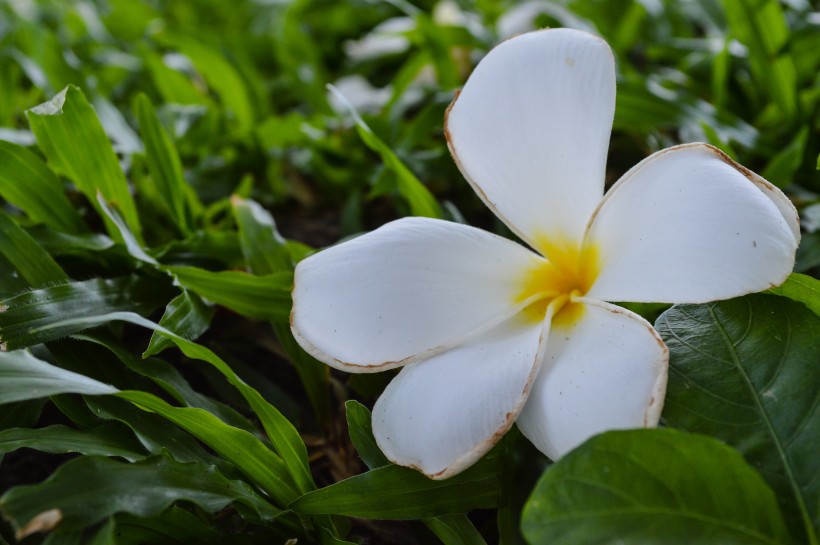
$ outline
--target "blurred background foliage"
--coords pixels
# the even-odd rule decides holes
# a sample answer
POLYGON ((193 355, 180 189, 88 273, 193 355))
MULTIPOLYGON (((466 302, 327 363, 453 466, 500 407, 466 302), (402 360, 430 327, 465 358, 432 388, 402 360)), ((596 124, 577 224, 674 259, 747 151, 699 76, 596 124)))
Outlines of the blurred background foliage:
MULTIPOLYGON (((804 234, 795 271, 817 276, 820 260, 820 14, 808 0, 564 0, 557 1, 257 0, 6 0, 0 3, 0 195, 4 200, 0 228, 6 242, 0 256, 0 291, 12 311, 0 314, 0 334, 7 349, 32 347, 37 358, 118 388, 162 393, 161 397, 206 410, 282 452, 274 437, 262 437, 252 420, 261 408, 218 368, 191 362, 199 356, 162 351, 173 344, 164 336, 112 319, 111 312, 135 312, 213 350, 240 377, 297 427, 305 443, 315 486, 325 486, 365 470, 368 433, 362 406, 342 404, 351 398, 372 403, 390 377, 333 375, 297 347, 287 327, 293 264, 309 252, 406 214, 437 216, 506 233, 462 178, 449 156, 441 127, 446 108, 479 59, 500 40, 535 28, 564 26, 596 32, 610 43, 617 59, 618 95, 607 173, 608 184, 653 151, 682 142, 708 141, 784 190, 801 212, 804 234), (146 348, 150 363, 148 372, 135 362, 146 348), (107 326, 84 333, 91 324, 107 326)), ((157 474, 185 475, 168 468, 179 462, 214 464, 233 480, 239 473, 223 452, 204 451, 155 414, 137 414, 124 398, 78 398, 55 390, 51 401, 15 399, 1 407, 0 432, 31 426, 67 426, 86 435, 55 435, 69 442, 105 437, 112 448, 39 449, 141 460, 150 452, 157 474), (155 426, 159 435, 153 451, 144 431, 155 426), (165 441, 185 443, 169 454, 165 441)), ((92 536, 105 540, 116 524, 122 544, 141 532, 158 542, 260 540, 290 533, 271 530, 250 490, 226 515, 223 504, 200 502, 198 509, 76 515, 75 531, 109 520, 92 536), (193 515, 202 527, 198 535, 186 520, 193 515)), ((468 519, 441 517, 406 527, 357 522, 354 534, 388 542, 479 543, 468 519)), ((44 479, 70 456, 41 456, 7 447, 0 451, 0 492, 44 479)), ((515 453, 531 466, 521 491, 503 491, 497 527, 482 533, 515 544, 516 515, 543 462, 524 445, 515 453)), ((291 532, 327 543, 339 542, 346 524, 321 519, 291 532)), ((80 533, 51 534, 48 543, 80 543, 80 533)), ((81 467, 90 475, 106 475, 110 466, 81 467)), ((497 507, 478 494, 472 507, 497 507)), ((11 527, 1 527, 0 542, 13 540, 11 527)), ((395 518, 425 518, 414 511, 395 518)))

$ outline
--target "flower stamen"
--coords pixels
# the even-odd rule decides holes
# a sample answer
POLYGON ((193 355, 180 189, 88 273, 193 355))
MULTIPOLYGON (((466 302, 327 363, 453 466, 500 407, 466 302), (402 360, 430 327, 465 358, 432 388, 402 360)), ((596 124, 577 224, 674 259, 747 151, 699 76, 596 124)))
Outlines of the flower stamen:
POLYGON ((524 310, 525 317, 534 321, 543 320, 549 307, 552 303, 554 320, 573 321, 581 317, 582 306, 572 302, 573 298, 585 295, 592 286, 600 270, 599 254, 594 245, 585 245, 579 248, 577 244, 565 243, 560 239, 542 237, 538 241, 537 247, 545 258, 535 267, 527 271, 522 281, 522 288, 516 299, 516 303, 531 302, 524 310))

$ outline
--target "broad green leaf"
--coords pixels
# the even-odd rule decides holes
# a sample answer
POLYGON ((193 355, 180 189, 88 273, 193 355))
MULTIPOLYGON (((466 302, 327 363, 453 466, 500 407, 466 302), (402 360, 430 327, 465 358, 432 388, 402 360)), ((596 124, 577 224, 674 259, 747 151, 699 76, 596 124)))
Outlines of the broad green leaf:
POLYGON ((52 169, 72 180, 93 205, 98 207, 96 194, 100 193, 107 202, 115 204, 138 239, 142 236, 135 204, 119 162, 96 114, 79 88, 69 85, 49 101, 27 111, 29 123, 41 149, 46 156, 52 169))
MULTIPOLYGON (((199 296, 188 290, 183 290, 183 292, 169 303, 158 324, 189 340, 195 340, 206 331, 209 327, 215 311, 214 307, 205 304, 199 296)), ((154 331, 147 348, 143 354, 143 358, 155 355, 174 345, 170 340, 154 331)))
POLYGON ((597 545, 603 543, 617 543, 625 545, 711 545, 715 544, 760 545, 781 545, 787 543, 788 535, 771 489, 736 451, 713 439, 668 429, 609 432, 592 438, 547 469, 533 491, 522 515, 522 530, 530 545, 597 545))
POLYGON ((443 218, 443 211, 435 198, 430 192, 399 158, 387 144, 378 137, 364 121, 345 97, 334 86, 329 86, 330 90, 347 106, 356 124, 357 131, 361 139, 370 149, 379 154, 386 167, 396 176, 397 189, 409 206, 412 215, 436 218, 443 218))
POLYGON ((373 469, 390 465, 389 461, 381 451, 376 443, 375 439, 372 432, 372 416, 370 411, 362 404, 354 400, 350 400, 345 403, 346 416, 349 436, 356 450, 368 468, 373 469))
POLYGON ((115 311, 134 311, 148 313, 168 299, 173 289, 164 279, 153 279, 142 277, 130 276, 113 279, 95 279, 79 282, 70 282, 56 286, 26 292, 3 301, 4 311, 0 313, 0 349, 13 350, 53 340, 78 332, 89 326, 66 324, 62 326, 54 324, 76 314, 80 308, 85 318, 108 314, 115 311))
POLYGON ((0 141, 0 194, 3 199, 24 211, 34 221, 44 223, 58 230, 76 234, 87 230, 76 209, 69 201, 58 178, 36 154, 23 147, 0 141))
POLYGON ((820 391, 817 387, 820 356, 820 317, 799 303, 769 295, 754 295, 732 300, 702 305, 678 305, 661 315, 655 325, 670 350, 670 373, 664 417, 668 425, 716 437, 737 448, 774 489, 795 538, 801 542, 816 543, 817 506, 820 489, 817 468, 817 454, 820 449, 820 391))
POLYGON ((284 272, 261 276, 256 276, 237 271, 213 272, 194 267, 166 267, 180 285, 207 300, 228 308, 238 313, 252 318, 282 321, 287 321, 291 310, 291 290, 293 277, 292 273, 284 272))
POLYGON ((186 407, 173 407, 157 397, 146 392, 136 391, 117 392, 117 397, 128 400, 144 410, 157 413, 186 430, 213 450, 223 458, 231 462, 264 491, 282 505, 286 505, 298 495, 294 489, 287 469, 281 458, 250 433, 226 424, 210 413, 202 409, 186 407))
POLYGON ((792 273, 781 286, 768 290, 768 293, 779 295, 802 303, 817 314, 820 315, 820 280, 804 274, 796 273, 792 273))
POLYGON ((67 275, 48 253, 27 233, 21 228, 4 212, 0 212, 0 251, 15 268, 23 279, 32 287, 36 288, 68 280, 67 275))
POLYGON ((36 399, 63 393, 71 393, 96 395, 117 393, 117 389, 82 375, 65 370, 38 359, 29 352, 24 350, 10 352, 0 352, 0 405, 17 401, 36 399))
POLYGON ((167 456, 155 456, 136 463, 126 463, 95 456, 83 456, 65 463, 45 482, 35 485, 17 487, 0 497, 0 509, 12 522, 19 538, 29 535, 31 521, 46 511, 60 510, 54 525, 62 531, 82 529, 117 513, 128 513, 142 517, 151 517, 159 514, 177 501, 191 502, 207 512, 214 513, 235 502, 240 503, 254 510, 261 519, 273 519, 279 512, 244 482, 226 478, 215 467, 200 463, 180 463, 167 456))
POLYGON ((49 426, 49 427, 32 429, 16 428, 0 431, 0 453, 4 454, 20 448, 29 448, 48 453, 79 453, 88 455, 117 456, 132 461, 144 458, 146 453, 128 430, 119 426, 105 425, 86 430, 79 430, 60 425, 49 426))
POLYGON ((243 396, 256 414, 272 443, 286 464, 300 491, 304 492, 315 488, 308 464, 306 447, 299 434, 291 422, 284 417, 279 410, 264 399, 258 391, 248 385, 222 360, 207 348, 192 342, 136 314, 127 312, 115 312, 107 315, 64 319, 51 325, 55 329, 87 328, 117 320, 124 321, 159 332, 173 341, 182 352, 190 358, 207 362, 220 372, 243 396))
POLYGON ((495 507, 497 499, 497 477, 493 459, 486 459, 460 474, 445 480, 431 480, 415 470, 394 465, 378 468, 306 494, 295 501, 289 507, 297 513, 306 515, 329 514, 374 519, 407 520, 453 514, 462 514, 474 509, 483 509, 495 507))
POLYGON ((139 121, 142 138, 145 148, 145 154, 149 170, 154 183, 171 218, 182 234, 186 235, 191 232, 191 223, 186 204, 185 190, 186 182, 184 178, 181 161, 173 142, 161 125, 151 102, 146 95, 142 94, 137 97, 136 108, 136 114, 139 121))

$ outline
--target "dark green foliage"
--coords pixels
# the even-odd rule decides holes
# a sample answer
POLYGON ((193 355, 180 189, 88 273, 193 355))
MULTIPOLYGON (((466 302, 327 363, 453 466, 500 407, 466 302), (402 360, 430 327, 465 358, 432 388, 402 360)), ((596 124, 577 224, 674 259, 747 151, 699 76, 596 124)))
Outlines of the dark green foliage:
MULTIPOLYGON (((0 4, 0 386, 0 545, 31 533, 24 543, 68 544, 319 543, 570 544, 597 543, 818 543, 818 452, 820 212, 820 23, 809 2, 765 0, 664 1, 610 0, 552 2, 307 0, 269 1, 36 0, 0 4), (618 69, 618 91, 607 183, 662 146, 707 141, 785 190, 801 213, 804 232, 794 275, 768 295, 668 309, 656 323, 672 354, 664 424, 674 430, 609 433, 592 439, 547 469, 522 513, 522 507, 546 461, 514 430, 480 463, 447 481, 434 481, 387 461, 373 438, 369 408, 390 377, 337 374, 299 348, 289 327, 294 267, 311 252, 406 214, 462 221, 509 236, 468 186, 450 157, 443 131, 444 111, 478 59, 509 34, 547 26, 566 26, 600 33, 612 46, 618 69)), ((649 318, 667 307, 632 304, 631 308, 649 318)))

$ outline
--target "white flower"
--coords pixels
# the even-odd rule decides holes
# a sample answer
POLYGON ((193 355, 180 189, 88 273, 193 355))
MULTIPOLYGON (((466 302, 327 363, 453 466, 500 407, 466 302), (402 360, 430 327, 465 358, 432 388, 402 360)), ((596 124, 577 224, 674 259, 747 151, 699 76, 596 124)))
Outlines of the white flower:
POLYGON ((302 347, 332 367, 352 372, 375 372, 403 366, 374 406, 373 427, 379 446, 392 462, 416 468, 433 478, 446 478, 468 467, 489 450, 516 421, 522 432, 549 458, 558 458, 594 434, 611 429, 655 426, 660 418, 667 377, 667 349, 655 330, 640 316, 604 301, 696 303, 729 298, 781 284, 791 271, 800 234, 796 210, 778 189, 707 144, 687 144, 656 152, 629 171, 603 196, 606 156, 615 103, 615 62, 606 42, 585 32, 557 28, 525 34, 501 43, 482 60, 447 113, 446 132, 453 157, 478 194, 503 222, 535 251, 479 229, 439 220, 408 217, 305 259, 296 270, 292 329, 302 347))

